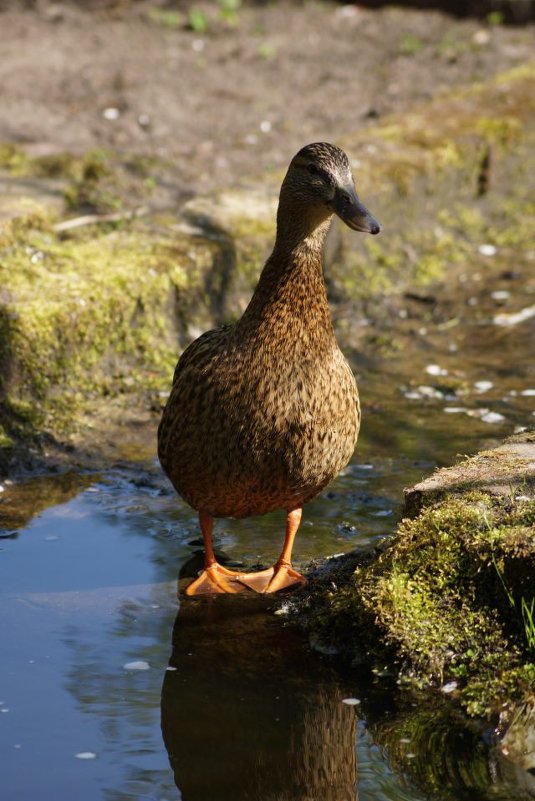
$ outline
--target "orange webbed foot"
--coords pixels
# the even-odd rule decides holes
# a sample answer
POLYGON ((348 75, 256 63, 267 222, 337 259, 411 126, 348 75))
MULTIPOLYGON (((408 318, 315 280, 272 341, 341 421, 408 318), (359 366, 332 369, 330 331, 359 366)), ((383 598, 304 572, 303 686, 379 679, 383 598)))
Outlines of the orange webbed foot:
POLYGON ((306 583, 305 577, 291 567, 291 565, 281 564, 277 564, 269 569, 249 574, 237 574, 236 581, 253 590, 258 593, 263 594, 273 593, 284 589, 288 589, 297 585, 302 585, 306 583))
POLYGON ((238 580, 239 573, 230 570, 215 562, 203 570, 195 581, 192 582, 185 590, 185 595, 192 596, 206 594, 234 594, 242 592, 247 588, 238 580))

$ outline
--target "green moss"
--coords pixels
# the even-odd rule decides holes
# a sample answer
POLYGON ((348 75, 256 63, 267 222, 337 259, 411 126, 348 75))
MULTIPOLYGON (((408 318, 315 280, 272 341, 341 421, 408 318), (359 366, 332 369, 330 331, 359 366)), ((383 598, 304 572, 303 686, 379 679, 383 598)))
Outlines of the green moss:
POLYGON ((186 324, 194 326, 201 315, 200 325, 204 327, 205 321, 199 308, 205 300, 207 275, 212 272, 217 249, 212 242, 198 243, 192 248, 190 238, 157 236, 142 226, 130 226, 117 229, 84 229, 72 236, 63 239, 44 224, 36 228, 26 225, 22 236, 10 229, 0 243, 0 282, 3 288, 3 302, 0 311, 1 371, 0 396, 5 414, 22 424, 28 422, 28 413, 32 411, 34 428, 39 428, 52 414, 56 428, 69 423, 75 409, 87 398, 124 391, 139 380, 139 389, 166 388, 180 348, 181 331, 187 336, 186 324))
POLYGON ((349 581, 341 589, 325 586, 309 606, 311 626, 324 639, 338 647, 338 636, 353 655, 362 653, 363 646, 368 658, 384 661, 386 648, 398 664, 400 680, 418 687, 453 680, 460 682, 462 703, 471 715, 490 715, 503 703, 521 699, 532 684, 535 673, 535 653, 528 639, 521 610, 523 597, 529 606, 535 595, 535 509, 532 503, 511 498, 498 498, 474 491, 460 497, 452 496, 427 508, 415 519, 403 521, 390 547, 372 564, 357 566, 349 581))

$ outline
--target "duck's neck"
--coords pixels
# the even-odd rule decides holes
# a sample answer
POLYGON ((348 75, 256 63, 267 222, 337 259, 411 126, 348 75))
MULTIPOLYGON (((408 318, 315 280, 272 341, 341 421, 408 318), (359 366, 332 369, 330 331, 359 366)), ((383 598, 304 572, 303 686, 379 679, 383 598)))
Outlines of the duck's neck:
POLYGON ((243 330, 266 325, 272 327, 280 323, 284 329, 279 332, 282 336, 298 335, 299 329, 312 328, 317 332, 318 338, 325 342, 334 338, 323 273, 323 250, 325 239, 331 223, 331 216, 319 221, 308 220, 302 216, 287 214, 279 207, 276 242, 272 253, 265 265, 252 298, 238 326, 243 330))

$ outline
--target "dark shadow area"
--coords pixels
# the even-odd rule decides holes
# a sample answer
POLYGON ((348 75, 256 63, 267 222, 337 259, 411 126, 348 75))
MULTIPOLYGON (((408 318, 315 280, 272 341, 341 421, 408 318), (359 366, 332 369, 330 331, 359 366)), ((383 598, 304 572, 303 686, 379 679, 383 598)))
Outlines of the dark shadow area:
MULTIPOLYGON (((521 24, 533 20, 535 16, 535 3, 531 0, 399 0, 394 5, 421 10, 439 10, 460 18, 473 17, 485 19, 490 15, 498 15, 495 19, 508 24, 521 24)), ((362 0, 361 5, 367 8, 377 9, 393 4, 382 0, 362 0)))

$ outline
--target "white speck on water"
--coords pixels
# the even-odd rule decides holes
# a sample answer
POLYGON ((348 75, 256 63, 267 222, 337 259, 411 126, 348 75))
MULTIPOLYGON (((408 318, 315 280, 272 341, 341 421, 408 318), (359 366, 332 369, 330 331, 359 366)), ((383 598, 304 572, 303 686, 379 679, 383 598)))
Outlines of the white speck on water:
POLYGON ((491 298, 496 301, 500 302, 509 299, 511 294, 508 290, 496 290, 491 293, 491 298))
POLYGON ((113 121, 117 120, 120 116, 120 112, 118 108, 113 107, 109 107, 104 109, 102 113, 103 118, 109 121, 113 121))
POLYGON ((496 412, 489 411, 481 416, 481 421, 488 423, 498 423, 504 421, 505 419, 504 415, 496 412))
POLYGON ((392 514, 392 510, 380 510, 376 512, 375 511, 374 516, 379 517, 386 517, 391 515, 392 514))
POLYGON ((489 391, 493 386, 493 382, 486 380, 483 380, 475 382, 474 387, 479 393, 483 393, 489 391))
POLYGON ((516 313, 509 313, 511 314, 504 313, 494 316, 493 321, 495 325, 502 326, 511 326, 519 324, 528 320, 535 316, 535 305, 523 309, 516 313))
POLYGON ((461 413, 468 412, 468 409, 465 407, 445 407, 443 411, 446 413, 461 413))
POLYGON ((22 748, 21 744, 14 744, 13 748, 18 750, 22 748))
POLYGON ((91 760, 96 758, 96 753, 92 752, 80 752, 74 755, 77 759, 86 760, 91 760))
POLYGON ((151 604, 151 609, 158 609, 161 607, 157 604, 151 604))
POLYGON ((426 366, 425 371, 428 374, 432 376, 444 376, 448 374, 448 370, 439 366, 440 365, 432 364, 426 366))
POLYGON ((478 250, 481 255, 488 256, 490 257, 496 255, 498 249, 494 245, 486 243, 479 246, 478 250))
POLYGON ((11 710, 7 707, 3 707, 0 711, 2 713, 7 713, 11 710))
POLYGON ((449 694, 453 692, 457 689, 458 685, 457 681, 452 681, 445 684, 441 687, 441 691, 446 694, 449 694))
POLYGON ((356 465, 357 468, 363 470, 373 470, 374 468, 372 464, 364 463, 356 465))
POLYGON ((342 699, 342 703, 343 703, 349 706, 355 706, 360 704, 361 703, 360 699, 358 699, 354 697, 350 697, 342 699))
POLYGON ((149 663, 145 661, 140 660, 138 661, 133 661, 127 663, 123 666, 125 670, 137 670, 141 671, 150 669, 149 663))
POLYGON ((167 666, 166 669, 166 671, 170 672, 174 672, 178 669, 176 667, 172 666, 167 666))
POLYGON ((529 388, 524 390, 519 393, 523 396, 535 396, 535 389, 529 388))
POLYGON ((45 541, 51 542, 53 541, 57 541, 61 538, 59 536, 55 535, 49 535, 49 536, 44 537, 45 541))
POLYGON ((262 120, 259 127, 262 133, 269 133, 272 129, 272 123, 268 120, 262 120))

